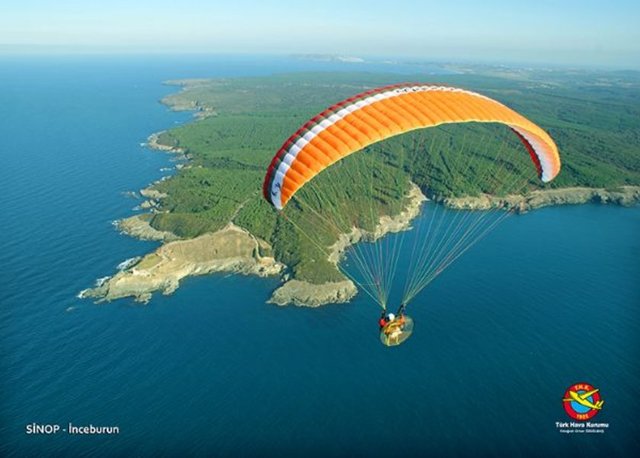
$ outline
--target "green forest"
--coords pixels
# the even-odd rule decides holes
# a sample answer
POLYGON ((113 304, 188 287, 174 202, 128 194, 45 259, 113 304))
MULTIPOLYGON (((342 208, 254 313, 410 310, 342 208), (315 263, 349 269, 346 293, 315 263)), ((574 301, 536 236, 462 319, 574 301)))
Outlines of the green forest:
POLYGON ((318 283, 344 278, 328 260, 324 249, 335 242, 339 228, 347 233, 351 224, 370 230, 379 216, 399 213, 411 180, 435 201, 445 197, 475 195, 482 193, 520 193, 539 188, 580 186, 613 189, 625 185, 640 185, 640 80, 636 74, 557 71, 532 71, 512 73, 457 74, 433 76, 355 73, 300 73, 262 77, 182 81, 183 90, 162 100, 173 109, 192 109, 201 115, 189 123, 160 134, 159 144, 182 149, 189 161, 176 175, 153 186, 167 195, 150 218, 151 226, 187 238, 220 229, 231 221, 272 244, 275 257, 289 266, 294 277, 318 283), (346 159, 342 166, 330 168, 300 192, 300 199, 288 208, 286 216, 280 215, 262 198, 261 185, 269 162, 280 146, 303 122, 330 105, 369 88, 406 81, 437 82, 477 91, 503 102, 540 125, 556 140, 564 165, 558 178, 545 186, 538 181, 525 149, 504 126, 483 125, 447 126, 419 131, 386 140, 346 159), (325 224, 301 204, 307 201, 321 207, 329 202, 343 202, 339 208, 331 208, 335 224, 325 224), (493 170, 498 149, 501 167, 526 178, 517 185, 498 180, 493 170), (375 173, 375 186, 356 177, 375 173), (303 235, 313 230, 314 240, 303 235))

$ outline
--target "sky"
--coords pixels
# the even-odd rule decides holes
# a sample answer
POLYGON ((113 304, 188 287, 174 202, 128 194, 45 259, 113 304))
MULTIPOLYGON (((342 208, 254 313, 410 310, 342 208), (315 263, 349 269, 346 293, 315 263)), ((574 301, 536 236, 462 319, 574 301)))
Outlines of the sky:
POLYGON ((347 56, 384 56, 456 61, 526 62, 640 68, 640 0, 590 1, 560 0, 550 1, 488 0, 476 1, 464 0, 440 1, 370 0, 287 0, 275 1, 241 0, 9 0, 0 13, 0 53, 210 53, 279 54, 317 53, 347 56))

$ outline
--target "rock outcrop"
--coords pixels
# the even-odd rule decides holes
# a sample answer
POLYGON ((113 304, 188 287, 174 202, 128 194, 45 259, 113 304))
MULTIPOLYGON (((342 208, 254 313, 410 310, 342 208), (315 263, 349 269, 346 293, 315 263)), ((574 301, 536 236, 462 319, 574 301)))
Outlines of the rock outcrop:
POLYGON ((286 305, 291 304, 302 306, 315 307, 331 303, 342 303, 347 302, 357 294, 357 289, 351 280, 347 280, 339 282, 328 282, 320 284, 316 284, 304 281, 294 279, 288 281, 279 288, 275 290, 269 302, 279 305, 286 305))
POLYGON ((153 292, 160 291, 164 294, 170 294, 178 287, 181 280, 188 276, 208 274, 216 272, 232 272, 242 274, 252 274, 261 276, 278 275, 285 267, 272 257, 264 254, 270 251, 270 246, 237 226, 230 224, 219 232, 205 234, 192 239, 174 241, 166 243, 153 252, 145 256, 137 263, 111 277, 105 279, 95 287, 81 292, 81 297, 89 297, 109 301, 115 299, 133 296, 137 301, 147 302, 153 292))
MULTIPOLYGON (((317 284, 295 279, 291 279, 275 290, 269 302, 281 305, 294 304, 294 305, 314 307, 330 303, 340 303, 347 302, 356 295, 357 289, 352 281, 347 278, 343 281, 317 284)), ((340 235, 338 239, 330 248, 329 261, 336 265, 340 262, 344 252, 349 246, 362 240, 376 240, 389 233, 394 233, 409 229, 412 219, 419 215, 421 204, 427 199, 416 184, 411 183, 411 187, 406 197, 408 203, 404 210, 392 217, 386 215, 381 218, 377 226, 370 232, 354 227, 350 233, 340 235)))
POLYGON ((148 220, 149 214, 145 215, 135 215, 115 222, 115 226, 122 232, 128 235, 142 240, 173 241, 178 239, 179 237, 168 231, 161 231, 154 228, 150 225, 148 220))
POLYGON ((581 204, 590 202, 599 203, 612 203, 627 206, 640 202, 640 187, 634 186, 623 186, 617 189, 610 190, 602 188, 596 188, 574 187, 534 191, 524 196, 512 195, 501 197, 484 194, 480 196, 442 199, 442 203, 449 208, 467 210, 487 210, 500 207, 514 209, 519 212, 523 212, 537 208, 554 205, 560 205, 581 204))

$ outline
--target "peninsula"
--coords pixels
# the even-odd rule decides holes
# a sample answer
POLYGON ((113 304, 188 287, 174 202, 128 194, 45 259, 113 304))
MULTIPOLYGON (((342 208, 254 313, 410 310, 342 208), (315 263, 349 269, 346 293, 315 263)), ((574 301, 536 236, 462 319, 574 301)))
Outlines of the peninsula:
MULTIPOLYGON (((482 210, 500 206, 525 211, 542 206, 594 202, 632 205, 640 200, 640 153, 637 146, 640 112, 636 102, 640 93, 640 82, 624 80, 624 75, 584 72, 578 76, 564 72, 546 73, 533 71, 499 74, 494 71, 481 73, 465 71, 437 77, 440 81, 477 90, 517 108, 548 129, 557 142, 563 158, 563 170, 557 181, 522 194, 492 195, 481 181, 474 189, 465 185, 466 180, 436 154, 429 161, 414 145, 425 145, 418 133, 388 140, 383 145, 390 156, 400 149, 409 150, 408 165, 381 158, 379 178, 387 191, 379 203, 379 221, 338 234, 325 233, 326 251, 305 240, 263 200, 260 189, 267 164, 280 145, 300 124, 330 104, 371 87, 407 80, 402 75, 350 73, 321 74, 305 73, 249 78, 184 80, 167 82, 182 89, 161 101, 173 110, 195 112, 193 122, 149 136, 148 146, 185 158, 175 175, 155 183, 141 191, 143 212, 117 222, 118 229, 131 236, 163 243, 157 249, 79 294, 101 301, 129 297, 148 302, 153 292, 172 293, 184 277, 219 272, 281 277, 284 283, 274 291, 271 302, 281 305, 292 304, 310 306, 347 301, 357 293, 356 286, 337 268, 345 249, 363 239, 374 240, 387 234, 408 229, 426 197, 454 209, 482 210)), ((455 156, 456 138, 445 131, 432 134, 442 136, 455 156)), ((357 196, 358 184, 343 179, 344 186, 351 187, 357 196)), ((363 212, 355 201, 344 211, 363 212)), ((408 79, 428 80, 429 76, 415 75, 408 79)))

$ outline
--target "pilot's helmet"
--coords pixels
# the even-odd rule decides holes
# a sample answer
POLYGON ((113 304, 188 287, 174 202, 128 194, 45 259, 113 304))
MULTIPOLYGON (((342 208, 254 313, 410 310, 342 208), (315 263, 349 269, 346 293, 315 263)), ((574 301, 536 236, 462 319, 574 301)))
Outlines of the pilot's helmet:
POLYGON ((388 316, 389 321, 393 321, 395 319, 395 315, 393 313, 389 313, 388 316))

